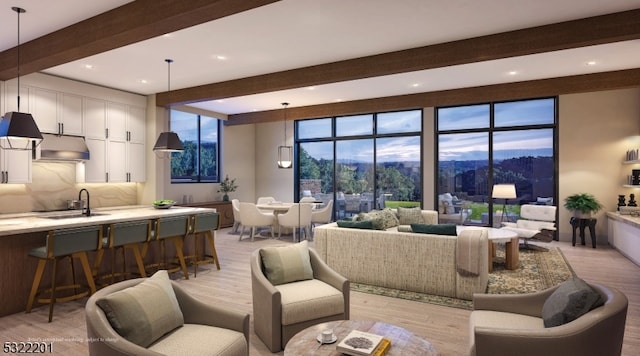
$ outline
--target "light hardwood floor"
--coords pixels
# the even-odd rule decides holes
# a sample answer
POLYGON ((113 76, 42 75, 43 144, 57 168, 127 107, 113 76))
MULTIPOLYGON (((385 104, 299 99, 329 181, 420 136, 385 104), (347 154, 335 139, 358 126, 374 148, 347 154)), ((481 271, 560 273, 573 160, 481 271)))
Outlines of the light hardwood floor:
MULTIPOLYGON (((430 341, 442 355, 466 355, 469 336, 468 323, 469 311, 374 295, 351 292, 351 319, 380 320, 401 326, 430 341)), ((223 229, 217 233, 216 244, 221 266, 220 272, 212 265, 200 266, 198 277, 180 281, 181 285, 193 294, 205 301, 252 314, 252 305, 249 260, 250 253, 260 247, 292 242, 257 238, 252 242, 248 240, 238 241, 238 235, 228 233, 231 229, 223 229)), ((640 347, 640 268, 628 260, 615 250, 605 246, 599 246, 595 249, 583 246, 572 247, 569 243, 552 242, 551 245, 560 247, 578 276, 588 281, 603 283, 621 290, 630 300, 622 355, 636 355, 640 347)), ((54 354, 67 355, 84 355, 88 354, 83 307, 85 300, 56 305, 53 323, 47 323, 48 307, 37 307, 31 314, 20 313, 0 318, 0 339, 3 343, 8 341, 53 340, 54 354)), ((266 355, 271 354, 253 331, 253 326, 251 330, 250 355, 266 355)), ((12 293, 5 290, 0 293, 12 293)))

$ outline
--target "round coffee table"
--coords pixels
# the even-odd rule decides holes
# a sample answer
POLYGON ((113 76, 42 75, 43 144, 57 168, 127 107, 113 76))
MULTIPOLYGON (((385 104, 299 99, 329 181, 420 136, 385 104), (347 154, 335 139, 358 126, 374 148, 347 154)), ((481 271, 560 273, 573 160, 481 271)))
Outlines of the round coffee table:
POLYGON ((373 321, 351 320, 343 320, 331 322, 323 323, 304 329, 289 340, 284 350, 284 355, 296 356, 306 354, 311 354, 320 356, 337 355, 342 355, 342 353, 336 350, 336 346, 351 331, 355 329, 362 331, 384 336, 391 340, 391 346, 385 355, 420 355, 429 356, 438 355, 438 353, 432 345, 427 341, 415 335, 409 331, 401 327, 386 323, 373 321), (337 342, 330 344, 320 344, 317 340, 318 335, 325 329, 332 329, 337 338, 337 342))

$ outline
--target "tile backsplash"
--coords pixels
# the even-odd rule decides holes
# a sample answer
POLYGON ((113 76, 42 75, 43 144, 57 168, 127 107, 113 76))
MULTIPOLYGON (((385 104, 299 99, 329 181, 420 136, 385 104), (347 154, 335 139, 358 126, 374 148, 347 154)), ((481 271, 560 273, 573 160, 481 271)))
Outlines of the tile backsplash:
POLYGON ((66 209, 68 200, 77 199, 79 190, 85 188, 90 192, 91 208, 130 205, 135 205, 137 198, 137 183, 75 183, 76 174, 75 163, 69 162, 32 162, 32 184, 0 184, 0 213, 18 213, 36 211, 45 211, 66 209))

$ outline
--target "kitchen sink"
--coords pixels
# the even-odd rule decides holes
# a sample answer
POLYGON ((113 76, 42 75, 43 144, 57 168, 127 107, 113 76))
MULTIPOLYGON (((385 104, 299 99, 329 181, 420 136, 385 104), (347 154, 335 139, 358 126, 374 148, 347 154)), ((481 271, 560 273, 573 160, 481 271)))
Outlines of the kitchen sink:
MULTIPOLYGON (((52 219, 65 219, 76 218, 87 217, 86 215, 77 213, 79 214, 61 214, 57 215, 43 216, 43 218, 52 219)), ((99 216, 108 215, 110 214, 104 213, 93 213, 88 217, 99 216)))

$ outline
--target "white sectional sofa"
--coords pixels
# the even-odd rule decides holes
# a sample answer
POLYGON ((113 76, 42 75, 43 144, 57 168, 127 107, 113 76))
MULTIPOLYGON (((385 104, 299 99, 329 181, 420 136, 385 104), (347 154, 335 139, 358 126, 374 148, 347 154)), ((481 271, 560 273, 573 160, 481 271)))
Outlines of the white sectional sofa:
MULTIPOLYGON (((470 276, 459 273, 456 250, 458 243, 458 236, 453 236, 406 232, 399 232, 397 226, 382 230, 362 229, 339 227, 336 222, 316 227, 314 238, 315 249, 329 266, 352 282, 462 299, 471 300, 474 293, 485 293, 488 281, 488 245, 487 232, 483 229, 464 229, 460 234, 474 235, 479 241, 476 255, 479 259, 479 274, 470 276)), ((422 215, 426 223, 437 223, 437 211, 423 210, 422 215)))

